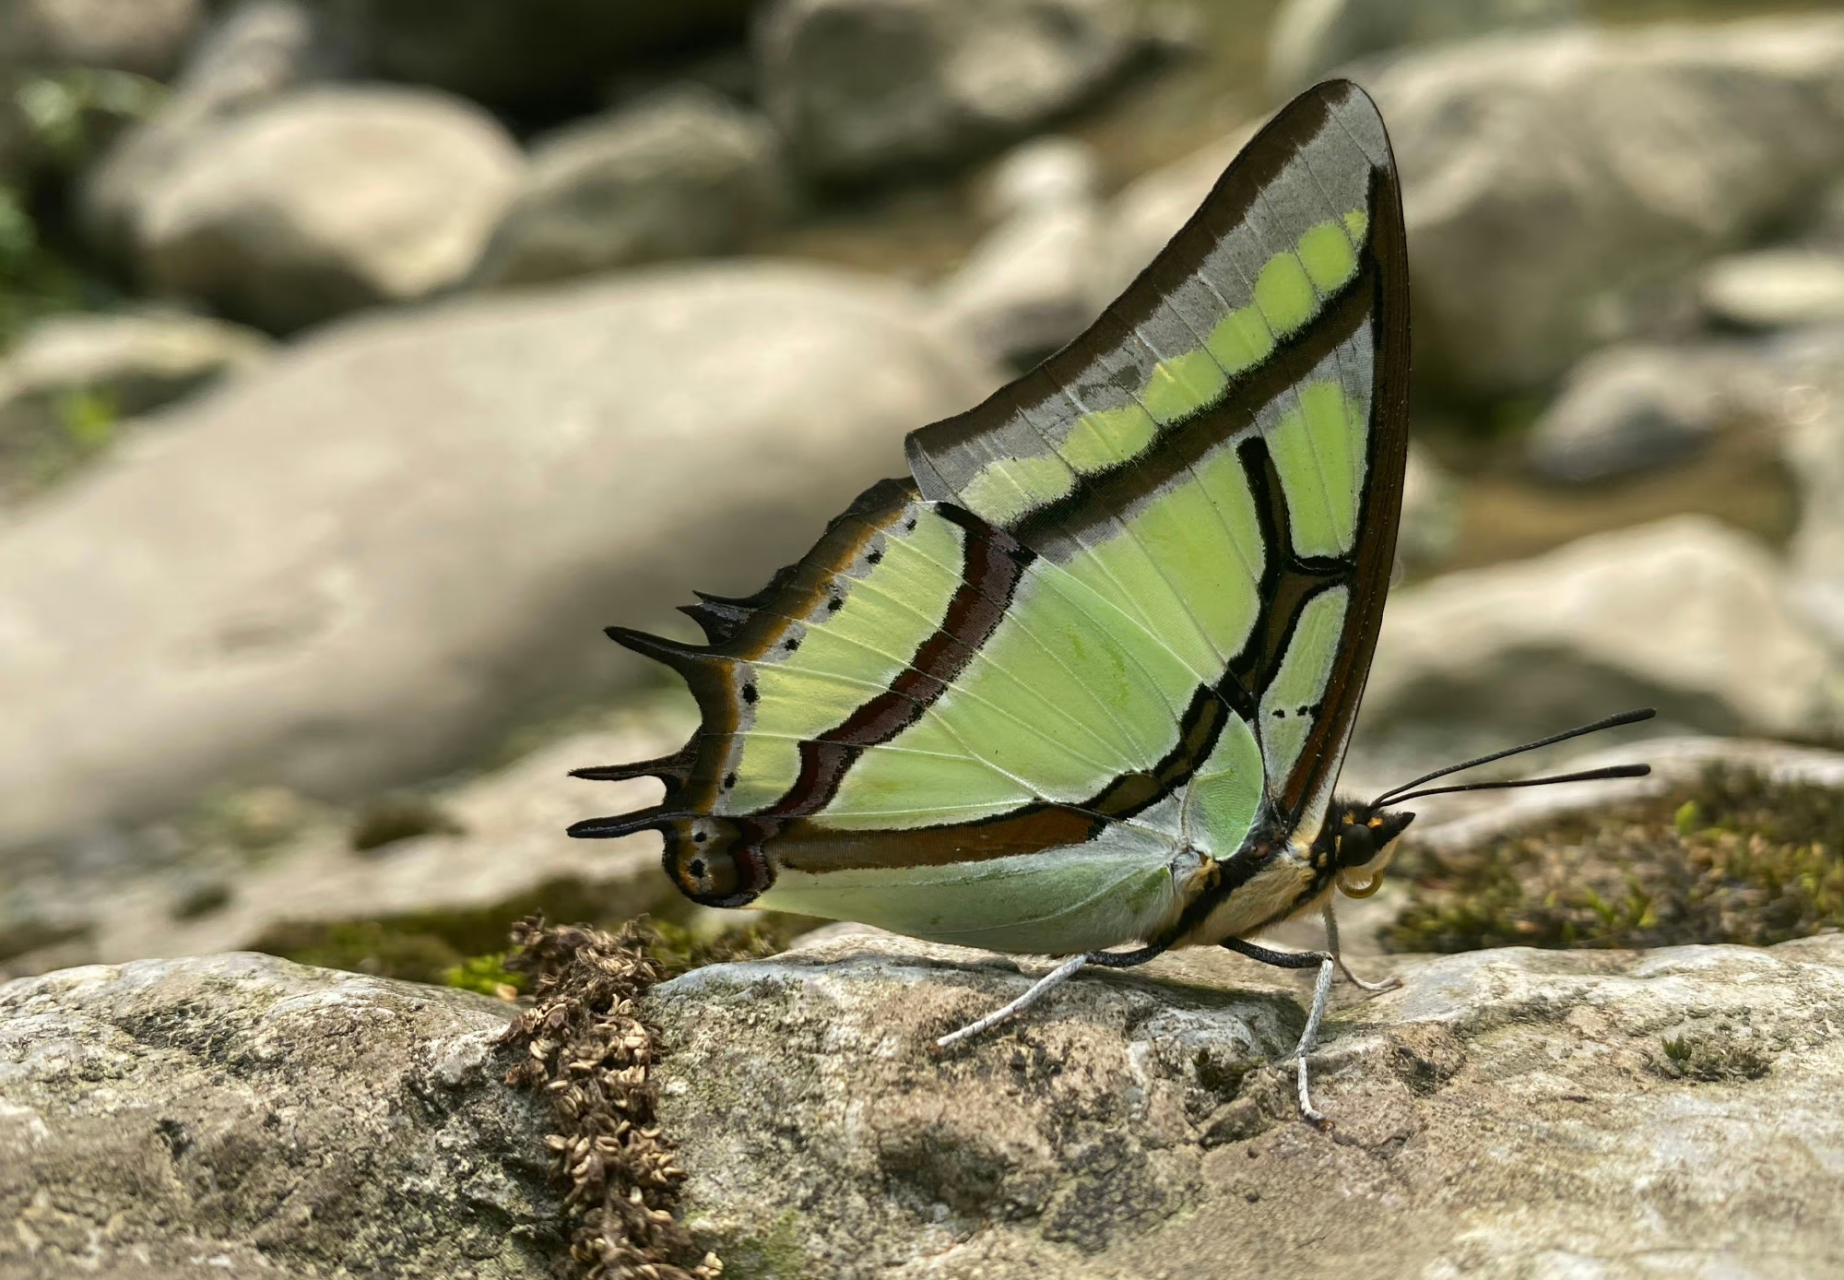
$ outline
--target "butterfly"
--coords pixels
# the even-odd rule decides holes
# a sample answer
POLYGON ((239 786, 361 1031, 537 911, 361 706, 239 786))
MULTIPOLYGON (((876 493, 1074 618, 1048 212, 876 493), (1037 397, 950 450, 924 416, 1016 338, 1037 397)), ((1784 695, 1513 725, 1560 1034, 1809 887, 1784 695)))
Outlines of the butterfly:
POLYGON ((919 938, 1008 952, 1070 957, 1021 999, 936 1043, 943 1048, 1018 1013, 1084 966, 1134 966, 1174 947, 1218 944, 1268 964, 1319 969, 1313 1004, 1297 1053, 1300 1108, 1314 1120, 1306 1067, 1340 959, 1331 896, 1374 892, 1413 813, 1388 809, 1430 776, 1369 803, 1333 796, 1380 627, 1394 556, 1408 438, 1409 276, 1399 182, 1380 112, 1357 85, 1333 80, 1301 94, 1255 135, 1167 247, 1084 334, 976 407, 907 437, 908 477, 876 483, 830 524, 812 549, 751 597, 703 595, 685 609, 709 640, 702 648, 615 626, 611 638, 680 672, 698 701, 702 727, 680 752, 658 760, 575 771, 593 779, 660 778, 666 789, 659 806, 573 825, 577 837, 663 832, 665 871, 693 901, 863 922, 919 938), (1326 951, 1283 953, 1246 940, 1272 924, 1317 910, 1329 929, 1326 951))

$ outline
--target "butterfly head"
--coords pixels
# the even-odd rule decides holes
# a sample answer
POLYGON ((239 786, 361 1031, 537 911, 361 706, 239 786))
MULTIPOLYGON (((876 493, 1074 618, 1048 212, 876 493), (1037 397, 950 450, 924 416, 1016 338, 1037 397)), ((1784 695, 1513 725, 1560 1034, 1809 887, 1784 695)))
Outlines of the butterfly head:
POLYGON ((1382 884, 1383 876, 1396 851, 1400 836, 1416 815, 1411 812, 1390 812, 1377 805, 1359 801, 1337 800, 1313 845, 1314 862, 1327 868, 1345 895, 1358 898, 1372 896, 1382 884))

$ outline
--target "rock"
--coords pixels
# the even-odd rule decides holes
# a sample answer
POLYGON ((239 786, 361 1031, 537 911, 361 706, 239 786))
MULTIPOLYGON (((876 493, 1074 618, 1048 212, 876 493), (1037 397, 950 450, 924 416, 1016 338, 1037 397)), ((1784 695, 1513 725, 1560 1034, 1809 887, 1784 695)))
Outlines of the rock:
POLYGON ((1051 137, 1022 144, 997 162, 983 183, 980 202, 985 215, 997 222, 957 271, 938 286, 934 297, 939 321, 1016 367, 1028 366, 1074 337, 1094 319, 1102 304, 1093 297, 1094 262, 1104 243, 1096 194, 1100 164, 1092 148, 1073 138, 1051 137))
POLYGON ((1698 282, 1698 293, 1706 312, 1715 320, 1738 326, 1761 329, 1844 322, 1844 256, 1797 249, 1778 249, 1730 256, 1708 264, 1698 282))
POLYGON ((1590 348, 1623 338, 1667 334, 1688 325, 1695 311, 1687 268, 1804 209, 1844 158, 1844 15, 1689 27, 1566 31, 1484 39, 1405 56, 1366 80, 1388 120, 1402 174, 1414 280, 1417 375, 1460 393, 1493 396, 1540 388, 1590 348))
POLYGON ((1098 308, 1118 295, 1137 276, 1196 211, 1229 164, 1254 134, 1253 126, 1239 129, 1180 161, 1137 178, 1119 193, 1108 210, 1105 239, 1098 258, 1092 287, 1098 308))
POLYGON ((502 948, 506 922, 537 909, 556 919, 618 919, 676 906, 677 892, 659 869, 659 841, 648 834, 602 843, 570 839, 564 829, 583 817, 653 803, 652 783, 590 783, 567 776, 574 767, 667 755, 684 742, 696 726, 677 706, 621 716, 605 729, 573 734, 501 770, 417 797, 430 816, 425 832, 362 851, 355 827, 283 790, 259 789, 219 801, 208 822, 141 833, 148 846, 178 849, 174 861, 132 870, 56 865, 0 884, 0 974, 21 975, 69 965, 251 949, 322 955, 353 938, 348 950, 383 944, 383 940, 357 936, 352 926, 388 923, 398 949, 416 947, 449 963, 502 948))
POLYGON ((90 246, 125 270, 131 270, 142 241, 141 223, 146 205, 185 148, 215 123, 266 102, 316 75, 318 39, 313 16, 299 0, 244 0, 208 29, 188 58, 164 107, 151 119, 123 134, 83 179, 77 189, 77 221, 90 246))
POLYGON ((1570 22, 1581 14, 1576 0, 1419 0, 1286 0, 1270 26, 1268 53, 1268 83, 1277 98, 1289 97, 1354 59, 1407 46, 1437 44, 1506 29, 1526 30, 1570 22))
POLYGON ((180 314, 120 314, 74 313, 39 321, 0 361, 0 502, 19 499, 63 480, 79 465, 90 463, 118 441, 120 420, 171 403, 228 374, 250 370, 267 357, 269 344, 263 335, 218 321, 180 314))
POLYGON ((468 763, 515 718, 528 722, 656 667, 607 643, 602 625, 663 622, 693 587, 747 594, 812 543, 824 519, 877 477, 902 473, 902 433, 975 402, 996 384, 980 357, 930 332, 917 299, 896 286, 817 268, 752 263, 651 273, 573 290, 484 297, 334 328, 164 425, 157 441, 123 451, 82 484, 50 497, 0 531, 0 706, 0 850, 68 838, 187 806, 204 793, 274 783, 313 795, 364 796, 468 763))
POLYGON ((637 105, 566 127, 534 146, 520 191, 493 238, 477 278, 480 283, 507 284, 549 281, 657 260, 731 253, 780 217, 787 199, 775 134, 765 121, 708 91, 685 86, 637 105))
POLYGON ((920 164, 948 164, 1027 129, 1091 97, 1121 69, 1138 48, 1138 27, 1132 6, 1116 0, 778 0, 759 20, 757 43, 762 102, 787 140, 793 162, 816 178, 853 181, 920 164))
POLYGON ((1458 536, 1460 516, 1457 501, 1460 480, 1429 456, 1425 447, 1411 440, 1406 463, 1396 557, 1410 570, 1421 570, 1439 563, 1451 552, 1458 536))
POLYGON ((1373 999, 1339 989, 1315 1065, 1320 1102, 1338 1127, 1322 1134, 1296 1118, 1286 1058, 1302 1024, 1307 985, 1224 953, 1180 952, 1133 972, 1081 975, 1016 1024, 936 1060, 928 1040, 1024 991, 1028 979, 1014 960, 859 933, 763 961, 703 968, 656 989, 646 1007, 662 1028, 660 1120, 683 1149, 686 1219, 736 1275, 1068 1277, 1260 1275, 1305 1280, 1343 1271, 1370 1276, 1530 1276, 1585 1258, 1609 1277, 1648 1273, 1601 1259, 1669 1257, 1673 1274, 1826 1274, 1844 1228, 1844 1176, 1824 1154, 1843 1145, 1844 939, 1832 934, 1770 948, 1684 947, 1649 953, 1558 953, 1518 949, 1392 961, 1404 987, 1373 999), (1706 1069, 1675 1075, 1668 1040, 1706 1069))
POLYGON ((501 0, 447 0, 434 6, 400 0, 316 0, 328 24, 330 42, 350 50, 361 75, 435 86, 525 118, 556 119, 593 110, 609 77, 628 67, 649 68, 689 50, 740 43, 757 0, 643 0, 611 6, 603 0, 542 0, 510 5, 501 0))
POLYGON ((1844 682, 1822 643, 1786 596, 1782 572, 1765 547, 1705 516, 1680 516, 1642 527, 1592 536, 1531 560, 1446 575, 1393 594, 1364 698, 1365 721, 1373 732, 1410 722, 1488 722, 1507 743, 1634 706, 1657 705, 1665 722, 1720 733, 1750 732, 1781 736, 1835 732, 1844 719, 1844 682))
POLYGON ((1779 408, 1784 427, 1784 456, 1801 489, 1800 517, 1789 549, 1794 596, 1809 621, 1818 628, 1837 652, 1844 655, 1844 326, 1793 336, 1781 355, 1787 370, 1779 408))
POLYGON ((182 150, 141 211, 138 230, 143 273, 153 289, 206 300, 226 313, 276 331, 292 330, 366 305, 420 298, 455 283, 471 271, 516 188, 521 161, 511 139, 489 116, 462 101, 419 89, 322 87, 283 96, 221 125, 182 150))
POLYGON ((269 357, 272 343, 260 333, 213 319, 177 313, 74 313, 43 319, 0 359, 0 424, 12 405, 28 399, 41 400, 63 393, 81 391, 107 396, 113 410, 125 416, 148 412, 180 398, 224 375, 251 371, 269 357))
POLYGON ((1029 140, 1010 150, 995 163, 982 184, 980 205, 983 216, 996 223, 1026 211, 1094 204, 1100 184, 1100 159, 1092 146, 1078 138, 1062 135, 1052 135, 1029 140))
POLYGON ((0 0, 0 66, 54 68, 75 66, 126 71, 162 79, 174 69, 204 14, 203 0, 137 0, 127 5, 114 0, 0 0))
POLYGON ((492 1043, 508 1021, 506 1004, 469 993, 312 969, 264 956, 224 955, 185 961, 82 968, 0 987, 0 1273, 35 1276, 90 1272, 139 1277, 199 1277, 243 1274, 545 1277, 562 1250, 561 1205, 547 1177, 546 1115, 537 1099, 498 1082, 509 1056, 492 1043))
POLYGON ((1570 372, 1558 396, 1533 424, 1526 441, 1527 458, 1539 475, 1560 482, 1594 481, 1654 469, 1675 462, 1703 448, 1723 424, 1737 416, 1740 408, 1730 390, 1736 368, 1745 358, 1733 349, 1709 344, 1679 347, 1629 343, 1604 349, 1585 357, 1570 372))
POLYGON ((1092 204, 1074 202, 1026 209, 1009 218, 980 242, 965 264, 936 290, 935 303, 940 322, 968 339, 974 345, 1019 367, 1028 366, 1078 335, 1099 313, 1090 286, 1099 237, 1098 211, 1092 204))
MULTIPOLYGON (((1697 325, 1693 267, 1806 209, 1844 160, 1844 17, 1792 17, 1707 27, 1585 30, 1493 37, 1407 54, 1359 77, 1383 107, 1401 170, 1413 273, 1417 378, 1447 393, 1491 399, 1542 391, 1589 350, 1620 340, 1679 337, 1697 325)), ((1096 289, 1104 301, 1134 277, 1187 219, 1250 133, 1245 129, 1131 185, 1116 200, 1096 289)))

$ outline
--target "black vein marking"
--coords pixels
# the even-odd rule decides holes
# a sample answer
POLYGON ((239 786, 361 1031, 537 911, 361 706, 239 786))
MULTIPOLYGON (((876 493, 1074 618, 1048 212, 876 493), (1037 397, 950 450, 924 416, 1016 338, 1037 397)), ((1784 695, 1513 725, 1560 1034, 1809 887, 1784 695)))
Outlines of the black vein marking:
POLYGON ((920 719, 931 705, 958 679, 974 654, 985 644, 1005 616, 1018 585, 1036 555, 1008 535, 969 512, 944 504, 936 510, 964 530, 962 580, 951 598, 941 625, 921 642, 906 668, 895 677, 890 688, 861 705, 841 725, 799 745, 800 770, 796 780, 780 800, 760 813, 763 818, 791 818, 817 813, 830 803, 847 772, 868 747, 889 741, 920 719))

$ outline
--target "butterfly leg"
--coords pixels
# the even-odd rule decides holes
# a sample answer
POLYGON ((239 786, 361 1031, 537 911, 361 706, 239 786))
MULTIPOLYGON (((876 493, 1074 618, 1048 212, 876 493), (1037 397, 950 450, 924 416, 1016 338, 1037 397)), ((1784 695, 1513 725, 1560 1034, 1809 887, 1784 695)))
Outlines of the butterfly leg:
POLYGON ((1357 977, 1346 964, 1342 957, 1337 924, 1332 905, 1328 901, 1323 909, 1323 919, 1327 937, 1327 948, 1336 962, 1338 968, 1352 984, 1367 992, 1381 992, 1395 989, 1402 984, 1399 978, 1391 977, 1379 982, 1368 982, 1357 977))
POLYGON ((1334 975, 1339 962, 1333 952, 1280 952, 1235 937, 1221 942, 1225 948, 1263 963, 1291 969, 1318 967, 1313 999, 1305 1028, 1296 1049, 1298 1102, 1303 1116, 1316 1126, 1325 1127, 1328 1123, 1325 1116, 1313 1106, 1310 1099, 1308 1059, 1316 1047, 1318 1031, 1329 1002, 1334 975))
POLYGON ((1086 965, 1115 968, 1131 967, 1150 960, 1165 950, 1164 946, 1148 946, 1129 952, 1096 952, 1073 956, 1039 980, 1021 996, 997 1010, 936 1040, 933 1048, 938 1053, 1011 1019, 1036 1004, 1052 990, 1072 977, 1086 965))

